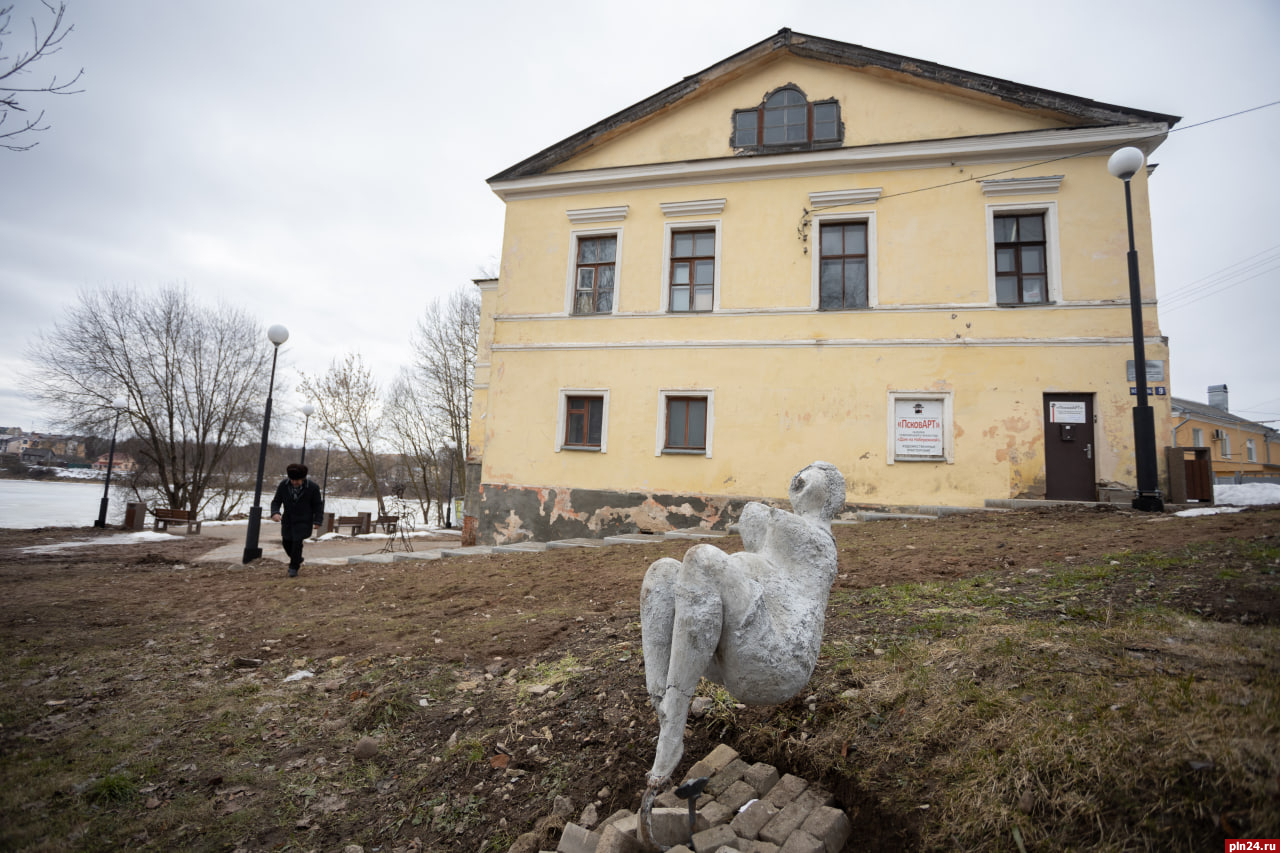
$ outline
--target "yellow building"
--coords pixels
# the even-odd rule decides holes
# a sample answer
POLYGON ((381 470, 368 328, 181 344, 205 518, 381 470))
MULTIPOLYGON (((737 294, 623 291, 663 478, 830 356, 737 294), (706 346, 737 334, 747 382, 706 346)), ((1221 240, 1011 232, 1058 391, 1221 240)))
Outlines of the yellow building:
POLYGON ((1172 399, 1173 447, 1207 449, 1212 483, 1280 482, 1280 433, 1264 424, 1253 422, 1230 413, 1228 407, 1228 389, 1226 385, 1216 385, 1208 387, 1208 404, 1177 398, 1172 399))
MULTIPOLYGON (((1107 157, 1125 145, 1152 151, 1179 118, 1101 103, 785 30, 493 176, 489 186, 507 204, 500 277, 482 282, 482 317, 470 443, 469 522, 486 543, 728 525, 745 499, 784 500, 790 475, 817 458, 844 472, 853 505, 980 506, 990 498, 1097 499, 1100 489, 1135 486, 1131 392, 1125 366, 1133 356, 1123 184, 1107 173, 1107 157)), ((1145 169, 1132 180, 1147 357, 1158 372, 1169 363, 1157 319, 1145 169)), ((1153 397, 1157 436, 1170 436, 1168 396, 1153 397)))

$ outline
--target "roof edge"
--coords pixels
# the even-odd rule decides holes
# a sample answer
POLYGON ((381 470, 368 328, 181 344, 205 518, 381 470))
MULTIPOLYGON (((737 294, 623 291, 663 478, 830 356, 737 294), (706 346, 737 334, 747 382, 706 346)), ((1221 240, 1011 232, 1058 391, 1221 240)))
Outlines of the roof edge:
POLYGON ((740 67, 781 51, 789 52, 798 57, 830 62, 856 68, 871 67, 985 94, 1024 108, 1053 111, 1075 116, 1089 123, 1110 124, 1161 122, 1172 128, 1182 117, 1104 103, 922 60, 782 28, 776 33, 546 148, 487 179, 491 183, 540 174, 580 153, 595 139, 621 126, 644 118, 691 95, 706 84, 740 67))

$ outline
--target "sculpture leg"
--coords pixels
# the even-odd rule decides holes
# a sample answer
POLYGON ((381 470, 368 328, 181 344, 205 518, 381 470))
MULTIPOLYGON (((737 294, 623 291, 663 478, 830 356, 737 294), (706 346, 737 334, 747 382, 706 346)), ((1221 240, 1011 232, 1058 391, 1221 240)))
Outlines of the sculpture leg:
MULTIPOLYGON (((660 729, 654 764, 649 774, 650 787, 664 783, 674 771, 683 753, 684 730, 691 700, 701 677, 708 671, 719 643, 724 620, 719 581, 729 562, 724 553, 710 546, 699 546, 691 549, 675 574, 675 583, 666 585, 672 600, 670 640, 664 684, 649 676, 650 694, 655 703, 660 729)), ((654 609, 665 616, 666 609, 656 606, 661 599, 652 599, 657 593, 656 587, 649 597, 656 602, 654 609)), ((646 646, 646 669, 650 663, 646 646)))
POLYGON ((642 647, 645 664, 646 684, 651 703, 656 711, 661 711, 662 696, 666 685, 674 623, 676 578, 681 566, 680 561, 670 558, 662 558, 652 564, 646 573, 641 589, 641 609, 642 647))

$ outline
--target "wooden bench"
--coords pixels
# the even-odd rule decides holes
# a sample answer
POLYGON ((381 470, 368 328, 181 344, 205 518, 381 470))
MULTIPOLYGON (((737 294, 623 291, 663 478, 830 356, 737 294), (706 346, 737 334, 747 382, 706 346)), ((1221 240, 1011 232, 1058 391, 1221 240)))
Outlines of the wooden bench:
POLYGON ((367 526, 369 522, 369 513, 363 513, 358 515, 348 516, 339 516, 334 523, 335 530, 347 526, 352 527, 351 534, 353 536, 370 532, 367 526))
POLYGON ((381 526, 386 534, 395 534, 400 517, 396 515, 381 515, 372 523, 375 530, 381 526))
POLYGON ((154 516, 153 530, 158 531, 163 530, 167 531, 170 524, 185 524, 187 534, 195 533, 200 534, 202 521, 194 517, 194 513, 188 510, 181 510, 158 508, 152 511, 154 516))

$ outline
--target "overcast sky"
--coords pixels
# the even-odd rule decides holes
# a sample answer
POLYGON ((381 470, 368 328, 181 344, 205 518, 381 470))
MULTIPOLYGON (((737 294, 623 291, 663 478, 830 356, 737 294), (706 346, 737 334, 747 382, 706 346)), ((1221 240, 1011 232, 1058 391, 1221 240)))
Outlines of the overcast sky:
MULTIPOLYGON (((430 301, 498 266, 504 210, 484 179, 583 128, 786 27, 1099 101, 1182 116, 1186 126, 1280 100, 1280 2, 1262 0, 1017 3, 970 0, 655 2, 422 2, 67 0, 74 28, 60 54, 36 67, 34 81, 84 68, 83 95, 39 100, 51 127, 31 152, 0 152, 0 424, 47 430, 51 425, 23 394, 24 352, 34 331, 51 326, 83 290, 125 284, 147 289, 183 282, 199 298, 244 307, 265 326, 284 322, 292 336, 281 352, 281 377, 291 386, 347 351, 360 351, 385 385, 407 359, 410 330, 430 301)), ((1173 133, 1152 160, 1160 164, 1151 186, 1161 327, 1171 341, 1172 394, 1204 402, 1209 384, 1229 384, 1232 412, 1257 420, 1280 419, 1280 235, 1273 208, 1280 191, 1280 106, 1173 133)), ((300 440, 300 396, 277 398, 278 441, 300 440)), ((48 18, 38 0, 16 0, 9 55, 34 16, 48 18)))

